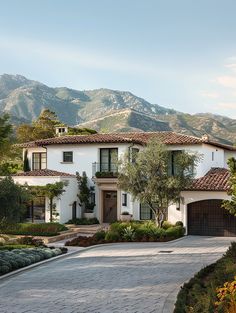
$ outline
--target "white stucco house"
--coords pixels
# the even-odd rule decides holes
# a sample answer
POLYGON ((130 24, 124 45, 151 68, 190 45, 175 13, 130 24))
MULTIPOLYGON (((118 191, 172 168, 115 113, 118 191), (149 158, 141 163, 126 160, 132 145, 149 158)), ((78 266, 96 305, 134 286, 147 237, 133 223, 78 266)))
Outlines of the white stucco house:
MULTIPOLYGON (((120 213, 124 211, 131 212, 134 220, 151 219, 152 215, 150 209, 132 199, 131 195, 124 192, 117 187, 117 178, 114 174, 116 170, 116 162, 126 153, 132 153, 144 148, 147 142, 153 137, 159 138, 172 151, 185 150, 201 154, 202 158, 196 169, 196 179, 190 189, 182 192, 183 202, 169 206, 168 220, 173 223, 177 221, 182 221, 189 234, 218 235, 223 236, 236 235, 236 219, 221 208, 221 199, 229 199, 227 194, 229 174, 227 167, 227 161, 229 157, 236 156, 236 148, 234 147, 210 141, 206 135, 201 138, 165 131, 161 132, 98 134, 89 135, 63 136, 31 142, 20 145, 27 154, 31 171, 14 175, 14 180, 20 184, 39 185, 59 181, 67 181, 66 190, 56 202, 58 214, 58 220, 63 223, 71 219, 82 215, 77 196, 78 190, 75 173, 86 171, 90 184, 95 187, 94 196, 96 205, 94 212, 100 222, 109 222, 119 219, 120 213)), ((33 205, 34 209, 29 215, 35 214, 35 219, 49 220, 47 205, 47 199, 35 199, 33 205)))

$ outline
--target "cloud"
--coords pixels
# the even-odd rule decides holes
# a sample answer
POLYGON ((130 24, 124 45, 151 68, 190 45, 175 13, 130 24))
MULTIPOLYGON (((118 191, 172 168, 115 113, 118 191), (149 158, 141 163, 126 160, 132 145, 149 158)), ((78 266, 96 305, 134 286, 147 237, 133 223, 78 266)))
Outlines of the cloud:
POLYGON ((43 58, 45 61, 62 63, 85 68, 94 69, 109 70, 121 72, 155 76, 157 72, 155 68, 152 64, 144 64, 143 60, 125 59, 117 55, 106 55, 98 51, 86 51, 77 46, 68 46, 66 47, 57 43, 53 43, 38 41, 30 39, 8 38, 0 38, 0 49, 4 49, 10 51, 11 53, 15 51, 17 55, 40 58, 43 58))
POLYGON ((236 88, 236 77, 234 76, 230 76, 224 75, 226 76, 221 76, 217 77, 215 81, 220 85, 224 87, 231 88, 236 88))
POLYGON ((225 65, 226 68, 228 68, 233 71, 236 71, 236 62, 232 63, 230 63, 225 65))
POLYGON ((217 104, 217 107, 223 109, 235 109, 236 111, 236 102, 221 102, 217 104))
POLYGON ((220 97, 219 93, 215 92, 202 91, 201 94, 201 96, 212 99, 216 99, 220 97))

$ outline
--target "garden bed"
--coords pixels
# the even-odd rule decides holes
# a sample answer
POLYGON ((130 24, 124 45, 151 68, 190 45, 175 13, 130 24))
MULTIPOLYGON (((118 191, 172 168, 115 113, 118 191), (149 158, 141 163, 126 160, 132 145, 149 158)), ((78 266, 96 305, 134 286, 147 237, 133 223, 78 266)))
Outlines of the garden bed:
POLYGON ((57 223, 41 223, 37 224, 33 223, 18 223, 14 224, 7 224, 1 227, 1 233, 6 234, 18 235, 35 236, 49 236, 47 237, 55 236, 60 234, 60 232, 68 230, 69 229, 65 226, 61 224, 57 223))
MULTIPOLYGON (((190 279, 188 283, 185 283, 178 294, 176 303, 174 313, 188 313, 192 312, 197 313, 211 313, 236 312, 234 311, 226 310, 221 305, 216 308, 216 302, 219 300, 217 296, 217 289, 223 286, 225 282, 233 281, 236 274, 236 242, 233 242, 223 257, 216 262, 204 268, 200 271, 192 278, 190 279)), ((234 299, 235 303, 236 305, 236 299, 234 299)))
POLYGON ((63 248, 48 248, 42 247, 34 248, 36 247, 30 248, 23 248, 12 245, 10 247, 2 246, 2 250, 0 250, 0 276, 21 268, 25 267, 30 265, 62 254, 67 252, 67 249, 63 248))
POLYGON ((81 236, 75 238, 70 241, 67 241, 65 245, 68 246, 78 246, 87 247, 93 245, 108 243, 125 242, 161 242, 168 241, 182 237, 185 233, 185 229, 183 228, 182 224, 172 225, 168 223, 165 223, 162 228, 156 226, 154 222, 150 221, 144 223, 140 222, 116 222, 111 224, 109 230, 101 230, 97 232, 91 237, 81 236))

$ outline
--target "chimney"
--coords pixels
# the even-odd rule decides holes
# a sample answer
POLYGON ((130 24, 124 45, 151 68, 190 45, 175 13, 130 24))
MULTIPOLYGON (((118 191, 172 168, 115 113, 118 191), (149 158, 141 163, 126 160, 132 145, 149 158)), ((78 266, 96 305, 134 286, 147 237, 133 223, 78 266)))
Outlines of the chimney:
POLYGON ((66 126, 56 126, 55 129, 57 137, 58 136, 62 136, 67 134, 68 132, 68 127, 66 126))

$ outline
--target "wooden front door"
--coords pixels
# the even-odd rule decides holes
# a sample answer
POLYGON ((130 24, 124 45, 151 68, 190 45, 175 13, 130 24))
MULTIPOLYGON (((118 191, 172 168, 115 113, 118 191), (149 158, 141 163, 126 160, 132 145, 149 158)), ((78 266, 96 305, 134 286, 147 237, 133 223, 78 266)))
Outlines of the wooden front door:
POLYGON ((117 220, 117 191, 103 191, 103 222, 108 223, 109 223, 113 222, 117 220))

